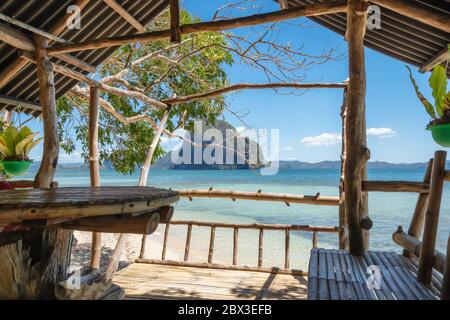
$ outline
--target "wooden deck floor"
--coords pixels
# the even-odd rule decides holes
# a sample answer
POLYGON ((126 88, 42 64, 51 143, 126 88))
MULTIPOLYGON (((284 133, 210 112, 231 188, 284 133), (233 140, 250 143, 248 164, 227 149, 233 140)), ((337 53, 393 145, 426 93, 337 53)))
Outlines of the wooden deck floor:
POLYGON ((172 266, 139 263, 135 263, 117 273, 114 278, 114 282, 125 290, 125 299, 230 299, 249 300, 272 299, 306 299, 307 282, 306 277, 300 276, 243 271, 225 270, 172 266))

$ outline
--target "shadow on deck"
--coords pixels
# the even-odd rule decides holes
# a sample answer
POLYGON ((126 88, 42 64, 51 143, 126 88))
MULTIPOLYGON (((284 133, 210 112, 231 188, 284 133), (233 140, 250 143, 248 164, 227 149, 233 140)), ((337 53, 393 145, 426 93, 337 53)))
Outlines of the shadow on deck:
POLYGON ((125 289, 125 299, 230 299, 249 300, 280 299, 284 300, 297 299, 306 299, 307 289, 306 277, 295 275, 289 275, 248 271, 222 270, 180 266, 172 266, 152 264, 135 263, 115 274, 114 283, 125 289))

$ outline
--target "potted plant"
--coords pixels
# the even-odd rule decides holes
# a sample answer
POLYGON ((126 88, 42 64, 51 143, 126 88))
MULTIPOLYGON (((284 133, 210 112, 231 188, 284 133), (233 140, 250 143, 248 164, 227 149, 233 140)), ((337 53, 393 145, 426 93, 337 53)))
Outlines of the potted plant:
POLYGON ((434 105, 424 97, 422 93, 420 92, 415 80, 412 75, 411 69, 408 67, 410 78, 419 99, 425 107, 426 111, 432 118, 426 129, 431 131, 435 142, 444 147, 450 147, 450 91, 447 92, 447 68, 439 65, 434 68, 428 81, 435 101, 434 105))
POLYGON ((8 174, 16 176, 25 174, 27 172, 32 161, 28 156, 31 149, 37 145, 43 138, 35 139, 34 138, 38 133, 33 133, 29 127, 25 126, 19 129, 13 126, 8 126, 4 131, 0 133, 0 153, 2 157, 1 163, 5 172, 8 174))

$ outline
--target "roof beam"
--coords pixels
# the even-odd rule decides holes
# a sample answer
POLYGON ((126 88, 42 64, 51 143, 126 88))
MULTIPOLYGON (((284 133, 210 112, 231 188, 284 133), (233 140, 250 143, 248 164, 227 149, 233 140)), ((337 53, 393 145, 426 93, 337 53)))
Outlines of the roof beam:
POLYGON ((145 26, 144 26, 137 20, 115 0, 103 0, 108 6, 121 16, 130 24, 136 29, 140 32, 144 32, 145 30, 145 26))
POLYGON ((433 69, 434 67, 443 63, 450 59, 450 51, 448 48, 444 48, 444 50, 443 50, 434 56, 428 61, 420 68, 420 72, 424 73, 429 71, 433 69))
POLYGON ((180 7, 179 0, 170 0, 170 29, 171 27, 170 41, 173 43, 181 43, 181 39, 180 18, 180 7))
POLYGON ((287 9, 289 5, 288 0, 278 0, 279 4, 281 10, 287 9))
MULTIPOLYGON (((9 66, 0 73, 0 89, 4 87, 11 80, 29 63, 26 59, 18 58, 12 62, 9 66)), ((68 13, 63 17, 50 29, 50 33, 55 35, 59 35, 66 29, 67 25, 67 21, 71 21, 76 14, 76 12, 72 13, 68 13)), ((74 4, 81 10, 82 10, 86 7, 90 0, 76 0, 74 4)), ((0 36, 2 31, 0 29, 0 36)), ((95 69, 92 65, 91 67, 95 69)), ((89 70, 85 70, 89 72, 89 70)))
MULTIPOLYGON (((13 46, 21 50, 32 52, 35 50, 35 46, 32 40, 25 34, 18 30, 12 28, 5 24, 0 23, 0 40, 13 46)), ((68 63, 84 70, 88 72, 92 73, 96 71, 95 67, 75 57, 68 54, 59 54, 54 56, 68 63)), ((8 72, 16 71, 22 69, 19 67, 24 66, 24 62, 14 63, 12 68, 9 68, 8 72)), ((0 84, 3 82, 0 78, 0 84)), ((12 76, 15 74, 11 74, 12 76)))
MULTIPOLYGON (((256 15, 242 17, 233 19, 188 24, 180 26, 182 34, 187 34, 216 31, 226 30, 274 22, 301 17, 307 17, 323 15, 342 12, 346 12, 347 8, 347 1, 343 0, 332 1, 317 3, 305 6, 256 15)), ((50 54, 79 51, 118 46, 131 43, 144 43, 152 41, 170 38, 171 30, 166 28, 166 30, 156 31, 139 34, 129 35, 100 39, 90 40, 76 44, 62 45, 58 45, 48 49, 50 54)))
POLYGON ((41 111, 41 107, 39 104, 29 101, 3 95, 0 94, 0 103, 7 105, 21 106, 25 109, 29 109, 37 111, 41 111))
POLYGON ((52 34, 42 30, 20 21, 16 19, 3 14, 4 13, 0 13, 0 20, 2 20, 11 24, 19 27, 32 32, 36 34, 40 35, 46 38, 60 43, 64 43, 66 44, 70 43, 70 42, 63 39, 52 34))
POLYGON ((391 10, 408 17, 429 25, 446 32, 450 34, 450 20, 448 15, 435 12, 432 12, 421 7, 408 0, 370 0, 370 2, 391 10))

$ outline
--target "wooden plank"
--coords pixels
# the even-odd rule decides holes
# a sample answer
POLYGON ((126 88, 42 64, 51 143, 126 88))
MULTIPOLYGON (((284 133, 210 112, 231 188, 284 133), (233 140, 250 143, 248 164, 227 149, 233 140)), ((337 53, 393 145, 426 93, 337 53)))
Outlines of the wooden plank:
POLYGON ((431 58, 425 63, 423 64, 419 70, 423 73, 430 71, 436 66, 444 63, 450 59, 450 52, 448 48, 446 47, 441 51, 431 58))
POLYGON ((285 262, 284 266, 287 270, 289 267, 289 263, 290 245, 290 233, 289 229, 286 229, 285 232, 285 262))
MULTIPOLYGON (((384 276, 382 276, 380 280, 381 280, 381 284, 380 282, 381 287, 380 289, 384 297, 384 299, 391 300, 396 300, 396 298, 393 294, 389 288, 387 284, 384 276)), ((370 255, 366 252, 363 257, 367 264, 367 266, 376 266, 379 268, 383 267, 375 263, 370 255)))
POLYGON ((239 228, 235 227, 233 229, 233 253, 232 264, 235 265, 237 264, 238 245, 238 238, 239 228))
POLYGON ((319 300, 330 300, 330 293, 328 284, 327 273, 326 253, 325 249, 319 249, 318 253, 319 255, 318 273, 319 281, 319 300))
POLYGON ((4 69, 0 72, 0 89, 1 89, 23 69, 28 63, 28 61, 22 58, 17 58, 4 69))
POLYGON ((336 280, 338 289, 339 296, 339 300, 348 300, 350 299, 350 295, 347 288, 344 277, 342 268, 341 267, 341 263, 340 263, 338 250, 334 249, 332 250, 331 250, 334 269, 335 269, 336 280))
MULTIPOLYGON (((258 267, 262 267, 263 261, 263 241, 264 229, 260 228, 262 229, 259 229, 259 235, 258 252, 258 267)), ((286 267, 285 267, 286 269, 288 268, 286 267)))
POLYGON ((340 265, 344 279, 348 294, 350 300, 358 300, 358 298, 355 289, 351 280, 350 272, 349 272, 346 261, 345 257, 347 253, 343 250, 339 250, 338 252, 338 256, 340 263, 340 265))
POLYGON ((90 73, 95 73, 96 71, 96 67, 88 63, 69 54, 56 54, 52 56, 54 57, 70 64, 81 69, 90 73))
POLYGON ((192 224, 189 224, 187 228, 186 242, 185 244, 184 261, 188 261, 189 258, 190 246, 192 234, 192 224))
POLYGON ((330 250, 326 250, 326 256, 327 274, 327 278, 330 295, 330 299, 333 300, 339 300, 339 295, 337 283, 336 276, 334 268, 332 252, 330 250))
POLYGON ((319 260, 318 249, 314 248, 313 248, 310 253, 310 257, 308 271, 308 294, 307 299, 310 300, 318 300, 319 298, 319 271, 318 273, 319 265, 319 260))
POLYGON ((420 260, 419 268, 417 276, 420 281, 426 284, 431 283, 432 271, 434 260, 435 244, 436 240, 439 216, 443 190, 446 161, 446 157, 447 153, 444 151, 436 151, 434 159, 428 204, 428 207, 425 214, 425 221, 420 260))
POLYGON ((215 243, 215 235, 216 227, 214 226, 211 227, 210 240, 208 256, 208 263, 211 264, 213 263, 214 245, 215 243))
POLYGON ((38 111, 41 111, 42 109, 40 105, 31 101, 24 100, 13 97, 2 95, 0 93, 0 103, 8 105, 12 105, 38 111))

